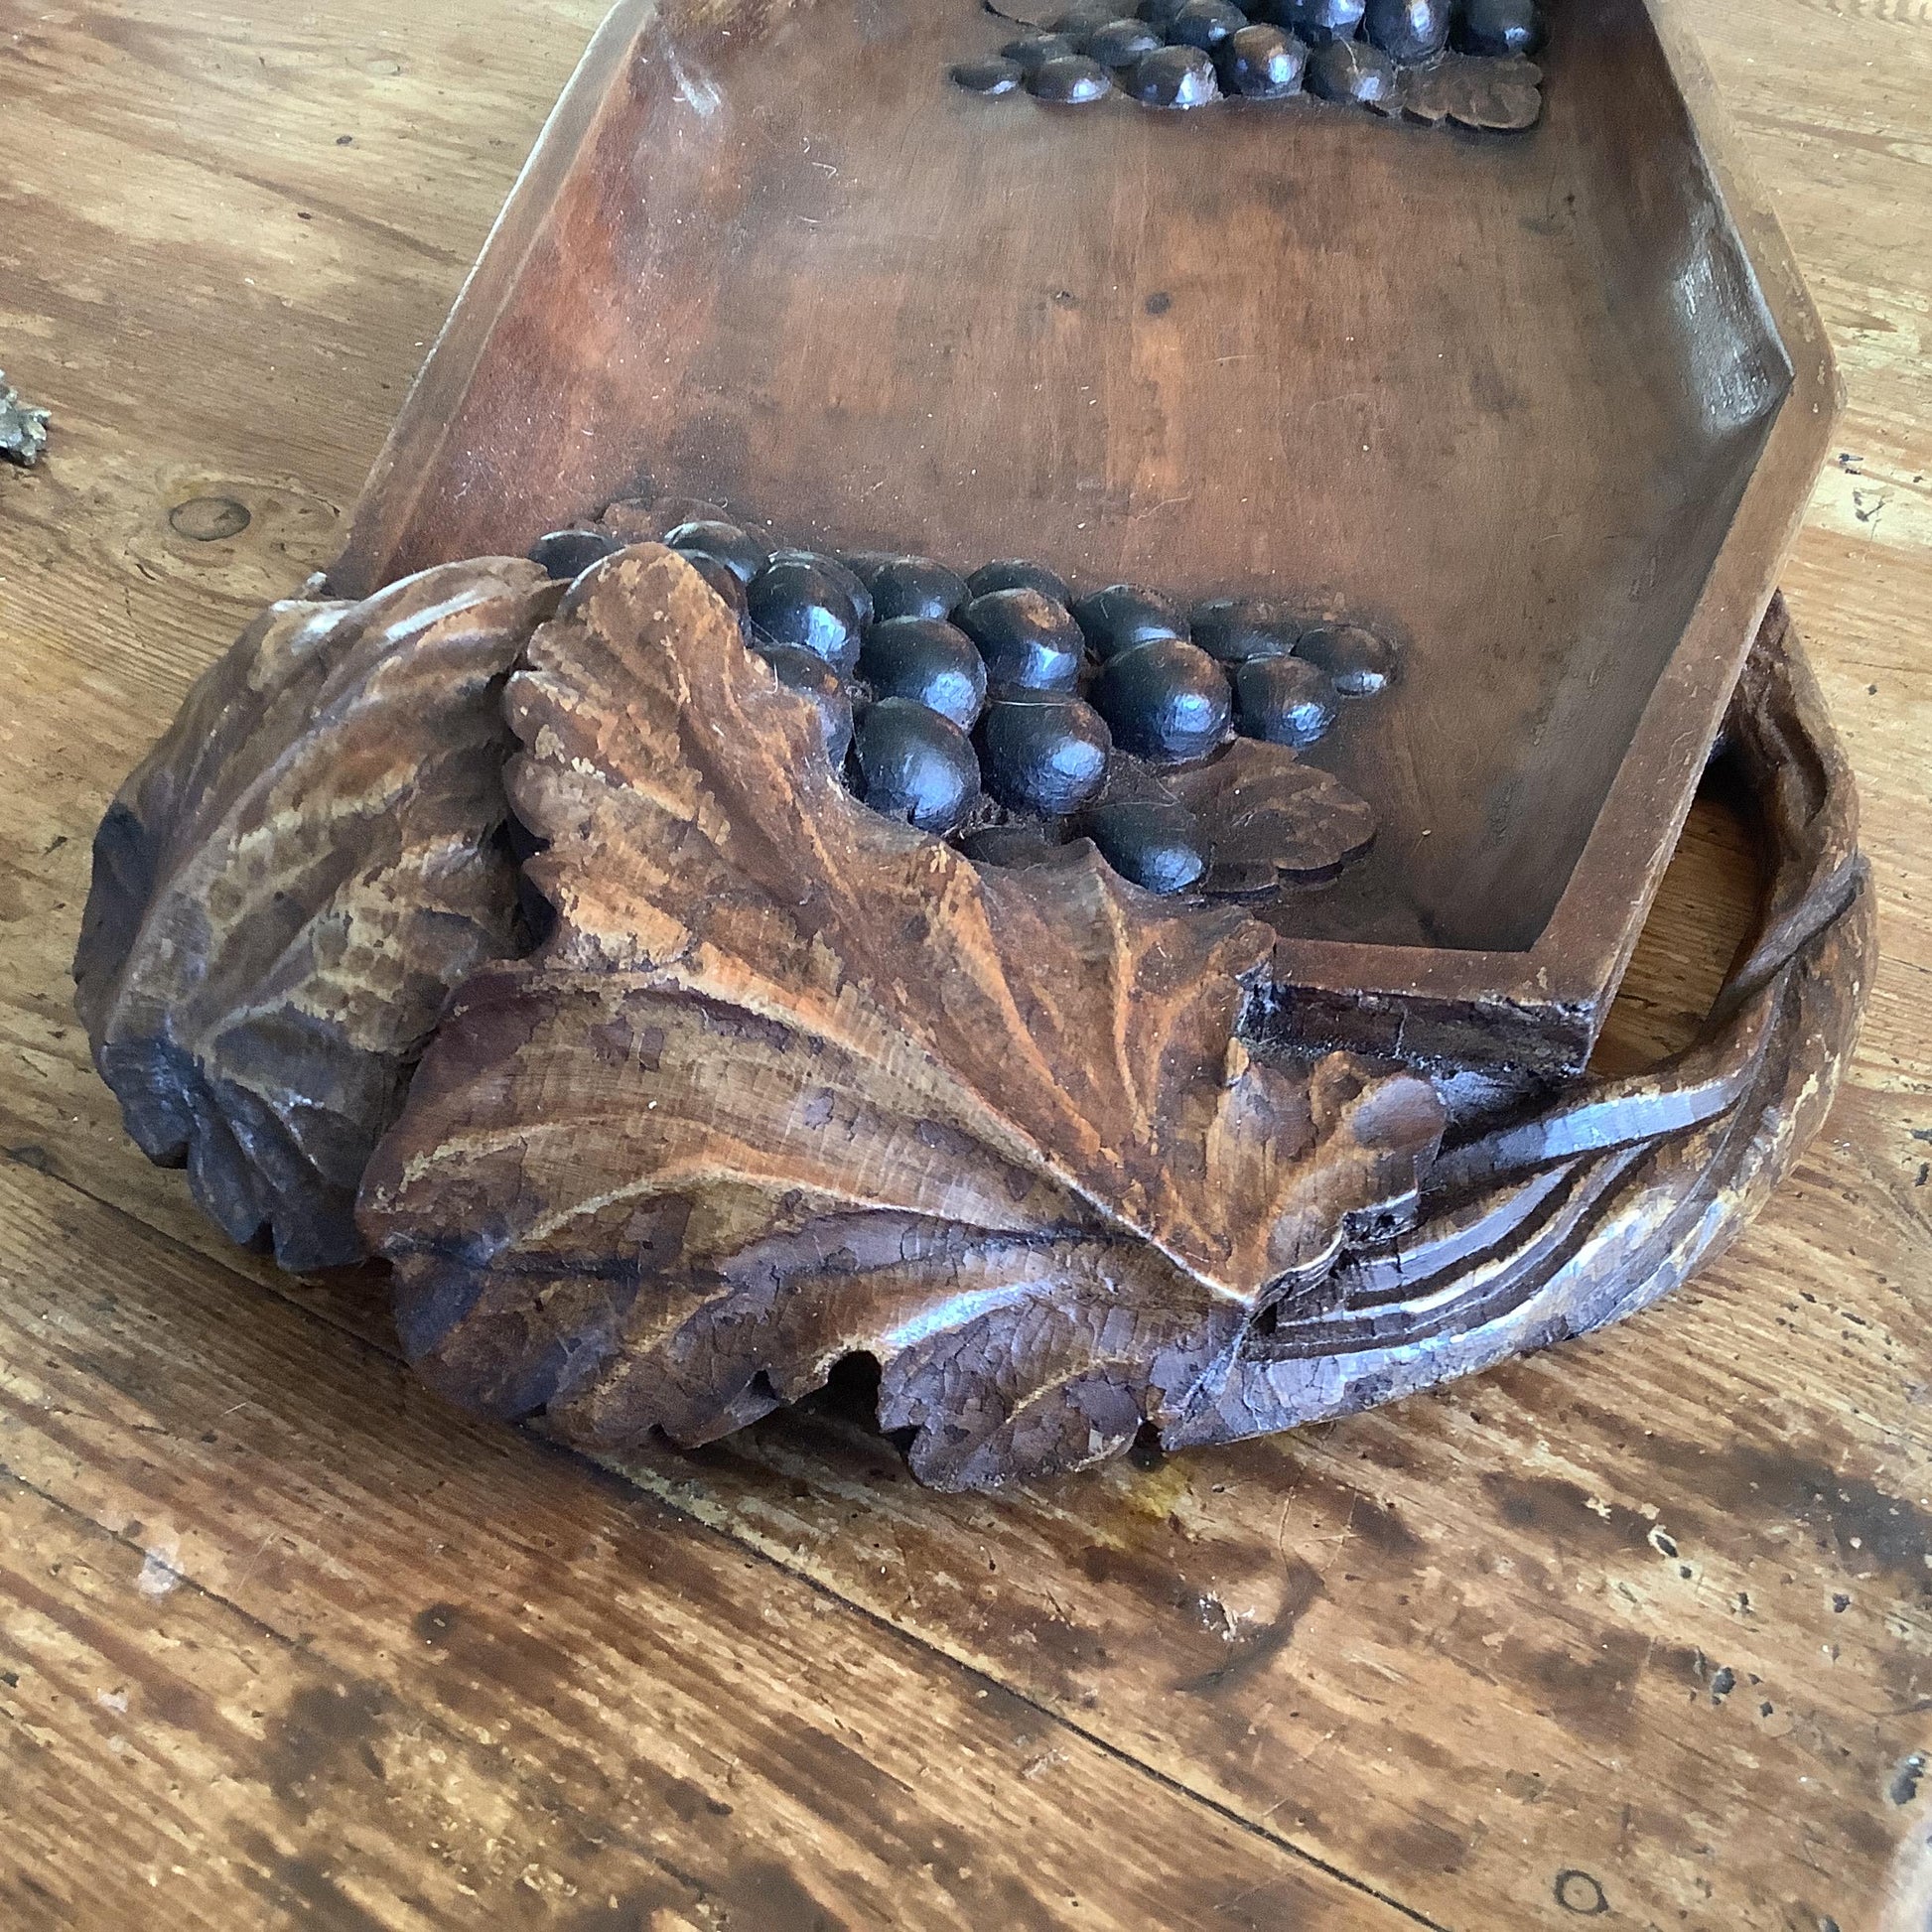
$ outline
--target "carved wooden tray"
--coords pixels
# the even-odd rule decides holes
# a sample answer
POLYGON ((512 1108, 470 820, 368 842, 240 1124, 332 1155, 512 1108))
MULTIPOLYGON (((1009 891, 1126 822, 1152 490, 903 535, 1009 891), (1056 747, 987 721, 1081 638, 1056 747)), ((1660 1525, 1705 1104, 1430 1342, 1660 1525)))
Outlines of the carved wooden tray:
MULTIPOLYGON (((1361 1408, 1615 1318, 1665 1293, 1744 1222, 1820 1124, 1858 1029, 1873 933, 1851 779, 1770 585, 1830 428, 1831 363, 1772 227, 1711 153, 1701 89, 1657 5, 1568 0, 1537 63, 1455 54, 1386 75, 1376 111, 1332 99, 1222 100, 1182 113, 1101 94, 1075 56, 990 96, 977 61, 1019 28, 969 4, 624 4, 566 95, 397 427, 331 580, 266 613, 203 681, 103 820, 76 970, 79 1010, 132 1136, 229 1232, 302 1269, 386 1257, 410 1360, 457 1400, 598 1445, 714 1439, 863 1359, 922 1480, 973 1487, 1094 1463, 1151 1430, 1170 1446, 1218 1442, 1361 1408), (1168 760, 1117 740, 1105 782, 1194 822, 1206 861, 1166 897, 1132 883, 1096 821, 895 823, 756 625, 759 583, 655 541, 694 499, 818 552, 1032 558, 1091 589, 1130 579, 1184 607, 1197 644, 1223 620, 1199 600, 1271 598, 1300 670, 1396 663, 1394 681, 1337 675, 1321 702, 1349 725, 1304 749, 1253 730, 1241 663, 1230 674, 1241 729, 1168 760), (1644 1076, 1608 1083, 1579 1072, 1713 749, 1765 835, 1761 917, 1695 1045, 1644 1076)), ((1066 674, 1103 709, 1114 669, 1194 645, 1110 638, 1104 602, 1073 630, 1066 674)), ((1374 76, 1377 57, 1351 42, 1320 71, 1374 76)))
POLYGON ((1023 30, 969 0, 623 5, 612 15, 558 108, 372 477, 331 588, 352 597, 426 564, 524 548, 540 532, 652 490, 710 500, 814 548, 925 551, 959 565, 1026 555, 1094 586, 1127 579, 1183 596, 1260 591, 1364 616, 1407 643, 1402 691, 1312 754, 1377 810, 1382 830, 1364 866, 1271 909, 1287 1026, 1302 1038, 1579 1068, 1607 1009, 1828 442, 1836 385, 1827 343, 1774 222, 1723 149, 1709 86, 1665 0, 1556 0, 1533 130, 1481 135, 1303 99, 1162 114, 1116 98, 1080 110, 963 92, 947 69, 1023 30))

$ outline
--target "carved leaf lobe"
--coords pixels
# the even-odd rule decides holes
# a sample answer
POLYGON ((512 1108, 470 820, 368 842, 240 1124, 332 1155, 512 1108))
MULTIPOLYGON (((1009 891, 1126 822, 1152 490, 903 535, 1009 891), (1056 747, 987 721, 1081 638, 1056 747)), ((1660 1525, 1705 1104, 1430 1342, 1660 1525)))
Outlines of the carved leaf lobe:
POLYGON ((483 962, 515 950, 515 869, 499 836, 507 812, 499 774, 510 744, 500 713, 500 684, 553 594, 533 565, 488 559, 427 572, 359 604, 291 602, 274 605, 199 682, 173 726, 118 794, 95 837, 94 876, 75 964, 77 1002, 101 1073, 120 1099, 129 1133, 156 1162, 187 1165, 197 1200, 236 1241, 267 1231, 285 1268, 350 1263, 364 1253, 352 1221, 354 1191, 368 1154, 399 1108, 408 1073, 453 988, 483 962))
POLYGON ((837 783, 807 702, 780 688, 694 571, 648 545, 608 560, 533 640, 507 701, 523 752, 509 777, 519 816, 550 845, 526 867, 560 916, 539 957, 480 974, 444 1026, 364 1186, 363 1226, 397 1266, 403 1330, 413 1357, 447 1389, 510 1414, 547 1404, 568 1434, 616 1445, 654 1427, 696 1442, 820 1384, 842 1354, 876 1355, 887 1424, 918 1429, 913 1463, 930 1481, 977 1482, 1115 1452, 1147 1417, 1178 1412, 1281 1284, 1327 1268, 1349 1217, 1410 1198, 1443 1125, 1428 1083, 1328 1062, 1314 1085, 1249 1057, 1233 1038, 1248 977, 1265 968, 1272 935, 1232 907, 1169 909, 1088 858, 1056 869, 982 871, 942 844, 864 810, 837 783))

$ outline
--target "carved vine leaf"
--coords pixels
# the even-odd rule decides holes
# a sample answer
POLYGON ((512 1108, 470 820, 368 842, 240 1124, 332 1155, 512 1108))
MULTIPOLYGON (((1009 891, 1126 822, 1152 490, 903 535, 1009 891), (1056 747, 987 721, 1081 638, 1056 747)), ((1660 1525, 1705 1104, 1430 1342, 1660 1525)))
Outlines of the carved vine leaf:
POLYGON ((1324 770, 1299 762, 1292 749, 1238 737, 1212 762, 1163 775, 1166 788, 1199 818, 1210 864, 1203 886, 1212 894, 1250 895, 1270 892, 1285 881, 1311 883, 1330 878, 1367 851, 1376 834, 1374 810, 1324 770))
POLYGON ((1542 112, 1541 69, 1528 59, 1470 56, 1449 52, 1432 64, 1400 69, 1394 106, 1409 117, 1433 124, 1448 120, 1478 131, 1523 131, 1535 126, 1542 112))
POLYGON ((551 844, 527 869, 560 916, 542 953, 473 980, 427 1054, 403 1116, 369 1166, 361 1224, 397 1269, 400 1327, 410 1356, 454 1396, 511 1415, 543 1407, 575 1438, 617 1447, 658 1427, 687 1444, 720 1435, 820 1384, 842 1355, 869 1352, 882 1367, 881 1421, 917 1430, 911 1459, 923 1479, 956 1487, 1083 1464, 1123 1449, 1144 1420, 1175 1416, 1229 1358, 1255 1307, 1327 1269, 1349 1227, 1411 1197, 1441 1134, 1442 1110, 1427 1082, 1331 1059, 1311 1082, 1250 1060, 1233 1036, 1246 979, 1266 966, 1272 935, 1234 907, 1168 909, 1086 856, 1060 868, 981 872, 943 844, 864 810, 836 782, 809 702, 781 689, 693 571, 649 545, 611 559, 537 634, 508 698, 524 753, 509 774, 518 815, 551 844))
POLYGON ((353 1195, 368 1155, 399 1109, 410 1069, 457 983, 516 949, 516 872, 502 835, 507 813, 500 772, 513 745, 501 716, 501 686, 525 639, 556 596, 534 565, 489 559, 433 570, 358 604, 291 602, 274 605, 198 683, 173 726, 115 798, 95 838, 93 879, 74 969, 79 1011, 132 1137, 154 1161, 187 1166, 197 1201, 237 1242, 269 1230, 280 1263, 292 1269, 347 1264, 364 1254, 353 1224, 353 1195))
POLYGON ((1270 1332, 1246 1330, 1235 1365, 1168 1435, 1170 1445, 1220 1443, 1333 1419, 1618 1320, 1676 1288, 1749 1222, 1825 1121, 1855 1046, 1875 959, 1876 927, 1870 869, 1858 850, 1858 798, 1852 770, 1778 597, 1765 617, 1725 718, 1726 765, 1757 808, 1770 868, 1755 937, 1735 961, 1697 1040, 1670 1060, 1617 1081, 1587 1077, 1523 1110, 1505 1110, 1432 1169, 1423 1214, 1395 1239, 1354 1249, 1302 1308, 1283 1307, 1270 1332))

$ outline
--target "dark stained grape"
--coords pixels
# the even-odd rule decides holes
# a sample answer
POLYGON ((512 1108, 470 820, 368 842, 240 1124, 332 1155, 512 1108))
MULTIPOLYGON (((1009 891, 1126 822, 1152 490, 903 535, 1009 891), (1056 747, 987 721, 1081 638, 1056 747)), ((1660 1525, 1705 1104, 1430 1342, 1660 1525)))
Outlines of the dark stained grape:
POLYGON ((1027 696, 995 700, 980 727, 987 789, 1007 808, 1058 817, 1078 809, 1096 795, 1105 779, 1111 741, 1107 726, 1092 708, 1077 699, 1027 696))
POLYGON ((835 770, 842 764, 853 739, 854 721, 851 702, 840 676, 821 657, 793 645, 765 645, 759 653, 777 676, 779 684, 810 699, 817 708, 827 756, 835 770))
POLYGON ((1118 654, 1105 666, 1093 689, 1093 702, 1124 749, 1161 762, 1179 762, 1205 756, 1225 735, 1231 714, 1231 696, 1226 676, 1210 656, 1190 643, 1158 639, 1118 654))
POLYGON ((1032 74, 1048 62, 1073 55, 1075 50, 1072 40, 1067 36, 1056 34, 1036 34, 1014 39, 1000 49, 1001 55, 1019 66, 1025 73, 1032 74))
POLYGON ((1537 0, 1463 0, 1452 23, 1451 38, 1456 50, 1476 56, 1532 56, 1540 50, 1544 39, 1544 26, 1537 0))
POLYGON ((1043 565, 1021 559, 1010 559, 991 562, 974 571, 966 580, 969 591, 975 597, 1010 589, 1032 589, 1063 606, 1070 604, 1070 593, 1066 584, 1058 575, 1043 565))
POLYGON ((1238 729, 1245 736, 1287 746, 1308 746, 1320 740, 1333 725, 1338 709, 1335 687, 1324 671, 1311 661, 1297 657, 1278 656, 1254 659, 1239 665, 1233 672, 1238 729))
POLYGON ((772 553, 771 562, 802 562, 814 566, 845 591, 856 611, 862 627, 874 621, 875 610, 871 592, 861 575, 843 560, 826 554, 797 549, 780 549, 772 553))
POLYGON ((1137 644, 1159 638, 1187 639, 1188 621, 1174 602, 1157 593, 1126 584, 1118 584, 1077 601, 1072 612, 1090 649, 1103 661, 1137 644))
POLYGON ((954 83, 965 89, 982 95, 995 96, 1013 92, 1020 87, 1026 72, 1018 63, 1001 57, 955 64, 949 69, 949 75, 954 83))
POLYGON ((766 565, 748 585, 749 618, 763 639, 807 648, 845 674, 857 663, 861 628, 857 612, 845 589, 818 566, 793 559, 766 565))
POLYGON ((1336 40, 1318 49, 1310 59, 1306 80, 1311 90, 1322 98, 1365 105, 1392 100, 1397 84, 1394 64, 1384 51, 1362 42, 1336 40))
POLYGON ((699 554, 709 556, 733 571, 747 585, 770 561, 767 547, 736 524, 713 519, 700 519, 680 523, 667 533, 663 541, 670 547, 686 555, 699 554))
POLYGON ((1367 0, 1364 29, 1369 40, 1400 64, 1415 64, 1429 61, 1441 54, 1448 43, 1450 11, 1449 0, 1367 0))
POLYGON ((977 645, 986 662, 992 685, 997 689, 1018 688, 1048 691, 1070 690, 1078 680, 1084 643, 1078 626, 1064 608, 1036 590, 1016 588, 994 591, 971 599, 958 614, 957 621, 977 645))
POLYGON ((882 621, 902 618, 946 619, 966 601, 970 594, 965 580, 941 563, 918 557, 898 557, 888 562, 872 577, 871 586, 877 620, 882 621))
POLYGON ((1021 869, 1066 862, 1068 848, 1053 836, 1052 828, 1036 820, 981 826, 960 834, 957 848, 976 864, 1021 869))
POLYGON ((879 573, 890 565, 901 560, 902 552, 883 551, 841 551, 837 559, 855 574, 870 592, 879 573))
POLYGON ((1035 692, 1069 692, 1078 683, 1084 638, 1064 608, 1039 590, 989 591, 959 609, 958 624, 979 648, 994 690, 1031 690, 1035 692))
POLYGON ((1211 51, 1249 24, 1246 14, 1229 0, 1186 0, 1167 24, 1166 34, 1171 44, 1211 51))
POLYGON ((1173 18, 1187 0, 1140 0, 1135 12, 1163 35, 1173 18))
POLYGON ((545 534, 532 545, 527 554, 528 560, 542 568, 552 580, 572 582, 584 572, 621 547, 617 539, 602 531, 583 529, 564 529, 545 534))
POLYGON ((923 831, 942 833, 954 828, 972 807, 980 792, 979 764, 969 738, 952 722, 912 700, 894 697, 871 705, 857 728, 856 747, 864 803, 886 816, 907 821, 923 831))
POLYGON ((1352 39, 1362 24, 1366 9, 1366 0, 1283 0, 1274 17, 1277 23, 1288 28, 1312 47, 1318 48, 1335 41, 1352 39))
POLYGON ((858 671, 880 697, 902 697, 921 703, 969 731, 984 707, 987 688, 987 667, 971 639, 955 625, 938 619, 907 617, 876 623, 865 634, 858 671))
POLYGON ((1292 651, 1303 627, 1286 607, 1270 600, 1251 598, 1212 599, 1194 606, 1190 615, 1191 640, 1223 664, 1235 664, 1255 658, 1285 655, 1292 651))
POLYGON ((745 587, 736 574, 723 564, 703 553, 679 553, 726 605, 734 618, 743 626, 748 612, 745 587))
POLYGON ((1133 69, 1127 90, 1142 103, 1163 108, 1188 109, 1204 105, 1218 98, 1219 90, 1212 59, 1202 51, 1184 47, 1165 47, 1144 57, 1133 69))
POLYGON ((1081 38, 1081 51, 1111 69, 1131 67, 1147 54, 1163 45, 1162 36, 1149 22, 1136 19, 1115 19, 1093 29, 1081 38))
POLYGON ((1308 54, 1303 43, 1277 25, 1252 25, 1231 36, 1218 51, 1221 82, 1228 93, 1250 98, 1271 99, 1295 95, 1301 91, 1308 54))
POLYGON ((1206 856, 1197 819, 1179 804, 1148 800, 1127 800, 1100 806, 1085 814, 1080 828, 1091 837, 1105 860, 1122 877, 1150 892, 1165 895, 1184 891, 1198 881, 1206 869, 1206 856))
POLYGON ((1311 629, 1297 644, 1297 655, 1318 666, 1329 676, 1338 692, 1345 697, 1376 696, 1394 680, 1398 669, 1398 655, 1393 645, 1360 625, 1332 624, 1311 629))
POLYGON ((1076 4, 1064 10, 1051 21, 1049 31, 1076 41, 1100 26, 1116 19, 1118 10, 1114 0, 1077 0, 1076 4))
POLYGON ((1028 76, 1028 88, 1036 98, 1066 104, 1083 104, 1100 99, 1112 91, 1113 83, 1111 72, 1099 63, 1083 55, 1069 55, 1044 63, 1028 76))
POLYGON ((995 690, 1035 690, 1038 692, 1070 692, 1079 679, 1083 642, 1080 627, 1052 598, 1033 590, 988 591, 959 610, 958 624, 979 648, 995 690))

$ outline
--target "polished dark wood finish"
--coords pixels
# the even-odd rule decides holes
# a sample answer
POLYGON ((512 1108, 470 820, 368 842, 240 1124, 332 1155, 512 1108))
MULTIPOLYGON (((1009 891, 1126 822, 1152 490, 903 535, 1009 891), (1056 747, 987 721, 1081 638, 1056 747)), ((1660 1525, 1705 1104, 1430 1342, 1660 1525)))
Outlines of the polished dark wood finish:
POLYGON ((971 12, 886 0, 860 14, 828 6, 620 7, 572 86, 373 476, 334 584, 351 597, 432 561, 506 549, 647 485, 717 502, 817 546, 1044 557, 1089 588, 1126 578, 1192 595, 1274 591, 1383 622, 1411 646, 1404 702, 1314 756, 1379 809, 1386 829, 1367 865, 1328 894, 1282 901, 1276 982, 1302 992, 1309 1042, 1502 1052, 1559 1073, 1582 1064, 1634 939, 1828 437, 1835 390, 1829 353, 1773 224, 1716 144, 1703 83, 1662 0, 1595 0, 1555 11, 1543 120, 1526 136, 1458 137, 1304 102, 1173 117, 1106 102, 1066 117, 1022 94, 987 101, 946 79, 971 12))
MULTIPOLYGON (((1173 1448, 1266 1433, 1384 1401, 1617 1317, 1665 1293, 1749 1216, 1816 1129, 1851 1050, 1870 972, 1872 908, 1849 776, 1779 611, 1767 621, 1733 704, 1726 741, 1776 859, 1761 922, 1692 1048, 1639 1076, 1543 1088, 1507 1062, 1422 1072, 1269 1040, 1271 928, 1231 902, 1161 900, 1123 882, 1084 839, 1032 866, 986 866, 854 800, 831 762, 818 707, 747 646, 737 614, 676 552, 646 543, 611 555, 566 590, 528 563, 442 565, 358 604, 278 605, 211 670, 102 824, 75 977, 98 1065, 151 1158, 188 1164, 201 1204, 236 1240, 268 1230, 286 1266, 357 1259, 356 1231, 393 1265, 404 1352, 447 1395, 604 1449, 712 1441, 823 1386, 854 1357, 878 1372, 877 1417, 935 1487, 986 1487, 1088 1467, 1152 1435, 1173 1448), (517 860, 552 915, 534 957, 517 903, 517 860)), ((1164 780, 1199 818, 1215 874, 1339 865, 1367 833, 1285 749, 1239 738, 1214 760, 1164 780)))
POLYGON ((364 1165, 401 1106, 412 1070, 453 990, 485 962, 527 949, 499 772, 512 744, 501 714, 501 687, 533 624, 561 591, 530 563, 498 560, 433 569, 357 605, 296 601, 274 604, 198 684, 168 732, 122 787, 95 836, 92 882, 75 964, 76 1006, 131 1138, 159 1165, 186 1167, 196 1201, 234 1242, 264 1241, 287 1269, 340 1266, 363 1258, 351 1211, 364 1165))

